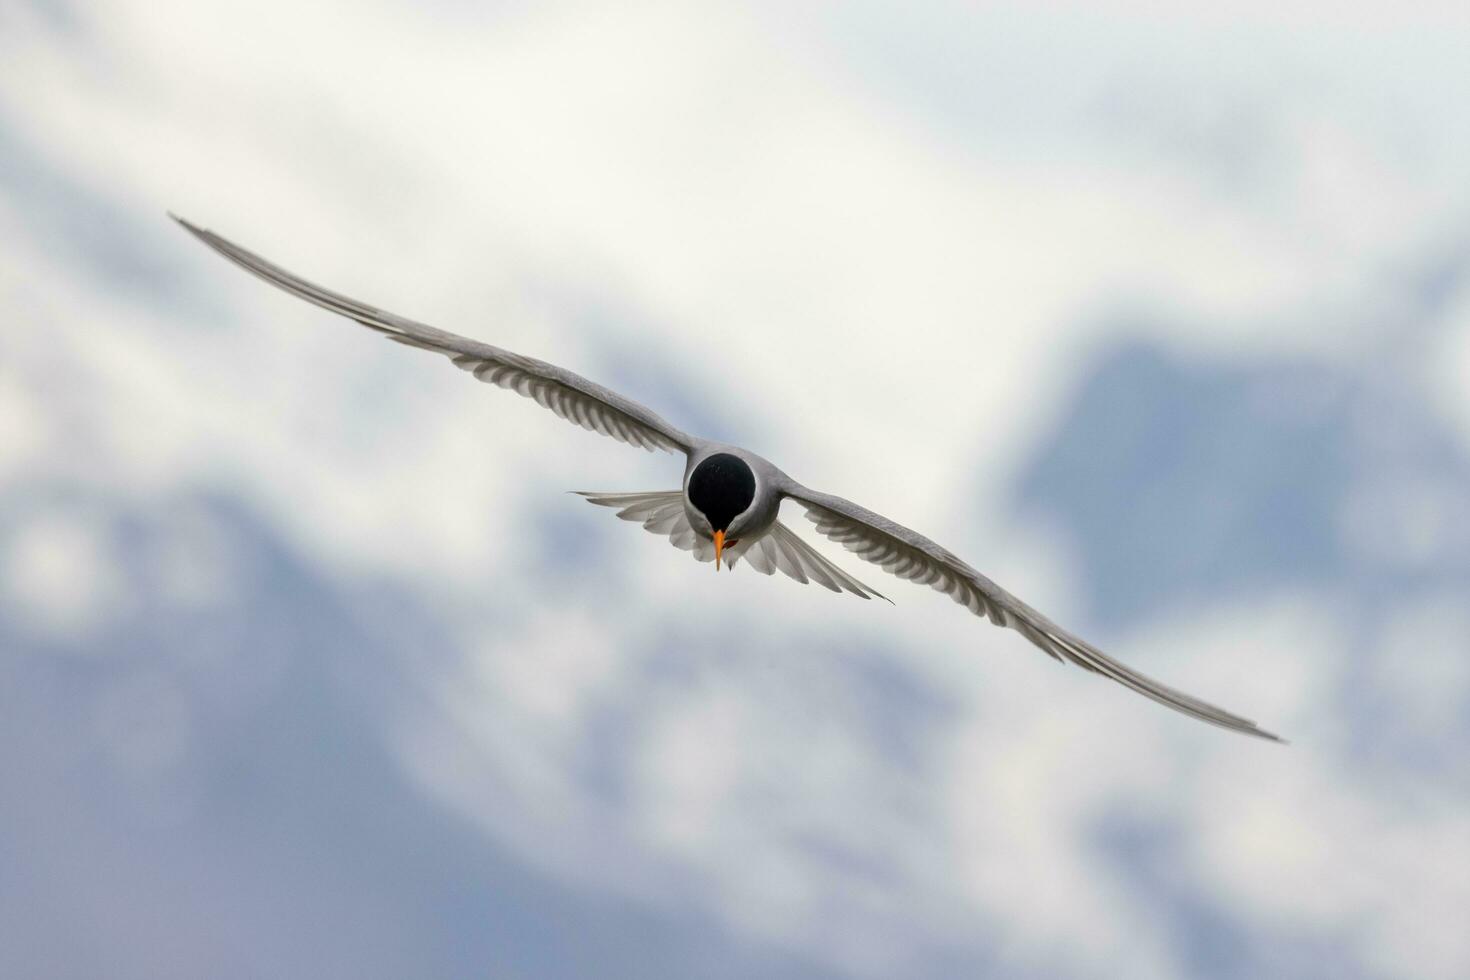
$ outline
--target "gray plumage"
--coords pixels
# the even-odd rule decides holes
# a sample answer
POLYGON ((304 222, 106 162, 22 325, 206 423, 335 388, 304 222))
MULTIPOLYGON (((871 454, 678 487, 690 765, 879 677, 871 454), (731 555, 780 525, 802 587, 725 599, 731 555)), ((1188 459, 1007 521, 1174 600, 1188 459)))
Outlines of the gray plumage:
POLYGON ((766 576, 778 570, 791 578, 865 598, 881 595, 837 567, 776 519, 782 501, 789 498, 801 506, 819 533, 894 576, 934 588, 994 624, 1015 629, 1049 656, 1106 676, 1145 696, 1192 717, 1230 730, 1277 741, 1281 740, 1250 721, 1140 674, 1070 633, 925 536, 844 499, 804 487, 762 457, 741 448, 715 443, 681 431, 647 408, 571 371, 389 313, 313 284, 207 230, 173 216, 177 222, 205 244, 249 272, 302 299, 349 318, 395 342, 444 355, 477 378, 526 396, 575 424, 640 448, 685 454, 685 472, 681 490, 634 493, 581 492, 591 503, 617 509, 618 517, 639 523, 704 562, 716 560, 715 527, 689 497, 690 475, 714 455, 733 456, 746 464, 755 481, 749 505, 722 528, 723 557, 733 569, 741 559, 766 576))

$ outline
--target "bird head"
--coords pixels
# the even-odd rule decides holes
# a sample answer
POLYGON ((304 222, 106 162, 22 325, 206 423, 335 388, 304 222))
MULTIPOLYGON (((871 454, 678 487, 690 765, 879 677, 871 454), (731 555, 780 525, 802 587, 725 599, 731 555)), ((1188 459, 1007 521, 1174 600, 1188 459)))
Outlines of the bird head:
POLYGON ((736 544, 755 497, 757 485, 754 473, 745 461, 730 453, 716 453, 702 460, 691 472, 686 485, 687 498, 707 525, 709 537, 714 543, 716 570, 719 570, 724 551, 736 544))

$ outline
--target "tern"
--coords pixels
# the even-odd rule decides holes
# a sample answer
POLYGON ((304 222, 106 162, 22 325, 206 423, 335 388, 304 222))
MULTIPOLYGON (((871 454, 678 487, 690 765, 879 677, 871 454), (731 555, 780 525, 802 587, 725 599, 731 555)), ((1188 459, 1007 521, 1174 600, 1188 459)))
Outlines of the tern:
POLYGON ((833 564, 778 519, 781 503, 788 499, 800 506, 819 533, 894 576, 936 589, 994 625, 1013 628, 1050 657, 1096 672, 1179 712, 1222 728, 1278 742, 1282 740, 1244 718, 1165 685, 1130 668, 1062 628, 927 537, 841 497, 807 488, 764 458, 744 448, 703 439, 680 430, 644 406, 566 369, 389 313, 314 284, 209 231, 171 214, 172 218, 204 244, 247 271, 296 297, 357 322, 397 343, 443 355, 476 378, 528 397, 572 423, 648 451, 661 450, 686 458, 681 489, 626 493, 577 491, 591 503, 616 509, 618 517, 638 523, 701 561, 733 569, 741 559, 767 576, 778 570, 801 583, 814 582, 830 590, 864 598, 886 598, 833 564))

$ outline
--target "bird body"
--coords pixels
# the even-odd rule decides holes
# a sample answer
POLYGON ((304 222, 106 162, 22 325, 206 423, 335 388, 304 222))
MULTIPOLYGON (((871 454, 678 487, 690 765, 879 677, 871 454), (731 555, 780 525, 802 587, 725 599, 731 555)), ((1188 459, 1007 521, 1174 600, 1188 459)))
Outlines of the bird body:
POLYGON ((741 560, 766 576, 780 572, 802 583, 811 582, 865 599, 882 595, 836 566, 778 519, 782 501, 791 500, 802 508, 819 533, 893 575, 933 588, 996 625, 1013 628, 1048 655, 1108 677, 1145 696, 1205 722, 1253 736, 1280 741, 1250 721, 1142 675, 1070 633, 925 536, 840 497, 804 487, 766 459, 741 447, 709 441, 679 430, 646 407, 566 369, 388 313, 309 282, 207 230, 175 217, 176 221, 206 245, 254 275, 309 302, 349 318, 395 342, 440 354, 481 380, 528 397, 575 424, 644 449, 685 454, 685 465, 681 489, 637 492, 577 492, 594 504, 617 509, 618 517, 641 524, 702 561, 733 569, 741 560))

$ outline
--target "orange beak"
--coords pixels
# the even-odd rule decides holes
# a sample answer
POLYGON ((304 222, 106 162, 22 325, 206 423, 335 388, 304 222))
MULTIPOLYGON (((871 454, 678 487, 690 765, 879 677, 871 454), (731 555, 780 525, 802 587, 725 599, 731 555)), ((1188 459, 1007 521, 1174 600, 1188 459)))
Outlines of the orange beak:
POLYGON ((725 532, 716 530, 713 536, 714 548, 715 546, 716 571, 720 570, 720 566, 721 558, 725 543, 725 532))

